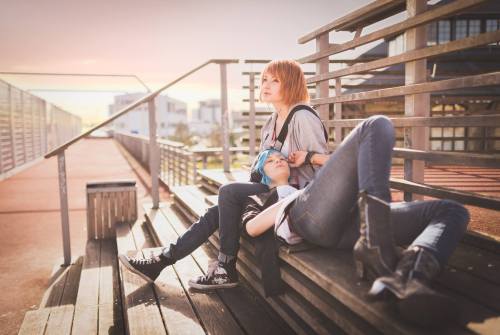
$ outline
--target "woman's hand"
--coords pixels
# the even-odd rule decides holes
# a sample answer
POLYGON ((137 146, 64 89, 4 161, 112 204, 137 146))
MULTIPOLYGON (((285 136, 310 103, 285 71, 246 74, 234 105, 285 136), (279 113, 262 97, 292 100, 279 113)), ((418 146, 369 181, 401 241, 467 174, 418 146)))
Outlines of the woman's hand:
POLYGON ((307 153, 307 151, 297 151, 290 153, 288 157, 288 162, 290 166, 294 168, 299 167, 304 164, 307 153))

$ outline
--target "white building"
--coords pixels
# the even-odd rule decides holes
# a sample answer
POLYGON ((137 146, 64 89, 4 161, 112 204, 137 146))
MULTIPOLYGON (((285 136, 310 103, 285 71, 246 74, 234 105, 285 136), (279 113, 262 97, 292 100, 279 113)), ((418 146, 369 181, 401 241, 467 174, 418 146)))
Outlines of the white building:
POLYGON ((199 107, 193 110, 191 116, 191 120, 189 124, 189 129, 191 133, 201 136, 205 136, 211 133, 213 130, 218 128, 221 124, 221 105, 220 100, 216 99, 210 99, 210 100, 199 101, 199 107))
MULTIPOLYGON (((168 137, 174 134, 176 126, 181 123, 187 124, 187 104, 179 100, 163 95, 159 95, 155 100, 156 110, 157 135, 161 137, 168 137)), ((114 121, 113 124, 115 131, 149 136, 148 104, 145 103, 114 121)), ((109 106, 109 114, 111 115, 119 111, 132 103, 145 96, 145 93, 134 93, 115 96, 113 104, 109 106)))

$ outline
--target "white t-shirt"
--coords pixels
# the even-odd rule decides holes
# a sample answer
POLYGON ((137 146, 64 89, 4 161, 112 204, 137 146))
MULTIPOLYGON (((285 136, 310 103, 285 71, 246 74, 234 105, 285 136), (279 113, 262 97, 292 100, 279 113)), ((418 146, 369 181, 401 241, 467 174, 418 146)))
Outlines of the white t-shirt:
POLYGON ((283 218, 286 209, 290 203, 294 200, 301 194, 303 190, 299 190, 289 185, 277 186, 277 191, 279 200, 285 199, 281 205, 276 216, 275 223, 275 233, 289 244, 296 244, 301 243, 303 239, 297 234, 292 232, 291 233, 287 218, 283 218))

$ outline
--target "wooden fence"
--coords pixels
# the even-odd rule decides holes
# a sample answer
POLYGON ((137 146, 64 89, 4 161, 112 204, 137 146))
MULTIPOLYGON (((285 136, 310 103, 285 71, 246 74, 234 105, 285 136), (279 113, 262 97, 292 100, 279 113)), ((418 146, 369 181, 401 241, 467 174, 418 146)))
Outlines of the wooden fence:
MULTIPOLYGON (((500 156, 463 153, 448 154, 429 150, 429 127, 434 126, 442 127, 467 126, 491 127, 500 126, 500 113, 481 116, 469 116, 431 117, 431 94, 500 84, 500 72, 480 73, 448 79, 432 81, 428 74, 426 61, 429 58, 490 44, 500 41, 500 30, 486 32, 436 45, 428 45, 427 38, 426 25, 468 10, 477 5, 483 5, 489 2, 484 0, 458 0, 429 8, 425 0, 379 0, 369 4, 311 32, 299 39, 299 43, 316 41, 316 52, 300 59, 301 63, 316 62, 316 75, 307 79, 308 84, 316 84, 316 98, 312 100, 312 104, 318 106, 319 112, 328 127, 332 130, 334 142, 337 146, 346 134, 342 128, 352 128, 359 120, 344 120, 342 113, 342 105, 346 103, 353 104, 364 104, 370 101, 399 97, 404 97, 404 117, 392 120, 396 126, 404 127, 404 148, 395 148, 396 156, 404 159, 404 180, 390 183, 392 187, 405 191, 405 199, 410 200, 413 193, 457 199, 457 190, 440 190, 424 184, 424 162, 438 161, 442 164, 454 164, 478 166, 500 167, 500 156), (399 35, 403 36, 405 48, 400 53, 380 59, 349 65, 344 68, 335 70, 330 69, 329 57, 378 40, 393 39, 399 35), (342 79, 348 76, 389 67, 398 64, 404 64, 405 85, 352 93, 343 93, 342 79), (406 9, 407 18, 400 22, 392 24, 363 35, 362 31, 367 26, 390 17, 406 9), (355 32, 352 40, 342 43, 332 43, 330 34, 336 31, 348 31, 355 32), (330 81, 334 82, 334 91, 330 90, 330 81), (330 117, 330 106, 333 106, 333 118, 330 117)), ((461 198, 462 202, 488 207, 491 199, 483 199, 479 194, 470 194, 461 198)), ((500 100, 498 96, 489 99, 493 102, 500 100)))
POLYGON ((48 151, 80 133, 81 129, 81 119, 41 99, 0 80, 0 180, 5 178, 40 158, 48 151))

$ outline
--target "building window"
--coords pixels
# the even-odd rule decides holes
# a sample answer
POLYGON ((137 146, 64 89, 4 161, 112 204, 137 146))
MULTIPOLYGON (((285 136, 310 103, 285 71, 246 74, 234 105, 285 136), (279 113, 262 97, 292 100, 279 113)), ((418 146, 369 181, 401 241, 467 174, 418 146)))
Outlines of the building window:
POLYGON ((445 21, 443 20, 438 22, 438 38, 439 44, 446 43, 450 41, 451 27, 450 21, 445 21))
POLYGON ((469 27, 468 36, 474 36, 480 34, 481 30, 481 21, 479 20, 469 20, 469 27))
MULTIPOLYGON (((489 19, 487 20, 486 21, 486 32, 488 32, 495 31, 499 29, 499 24, 498 20, 494 19, 489 19)), ((490 43, 490 45, 497 45, 500 43, 496 42, 498 43, 493 42, 495 43, 490 43)))
POLYGON ((467 20, 458 20, 456 21, 455 34, 455 38, 456 40, 461 39, 467 37, 467 20))
POLYGON ((394 39, 389 42, 389 56, 392 56, 400 54, 404 52, 405 50, 405 35, 403 34, 398 36, 394 39))
POLYGON ((428 24, 427 31, 427 40, 428 40, 427 44, 430 45, 436 45, 437 41, 437 23, 435 22, 431 22, 433 23, 428 24))

